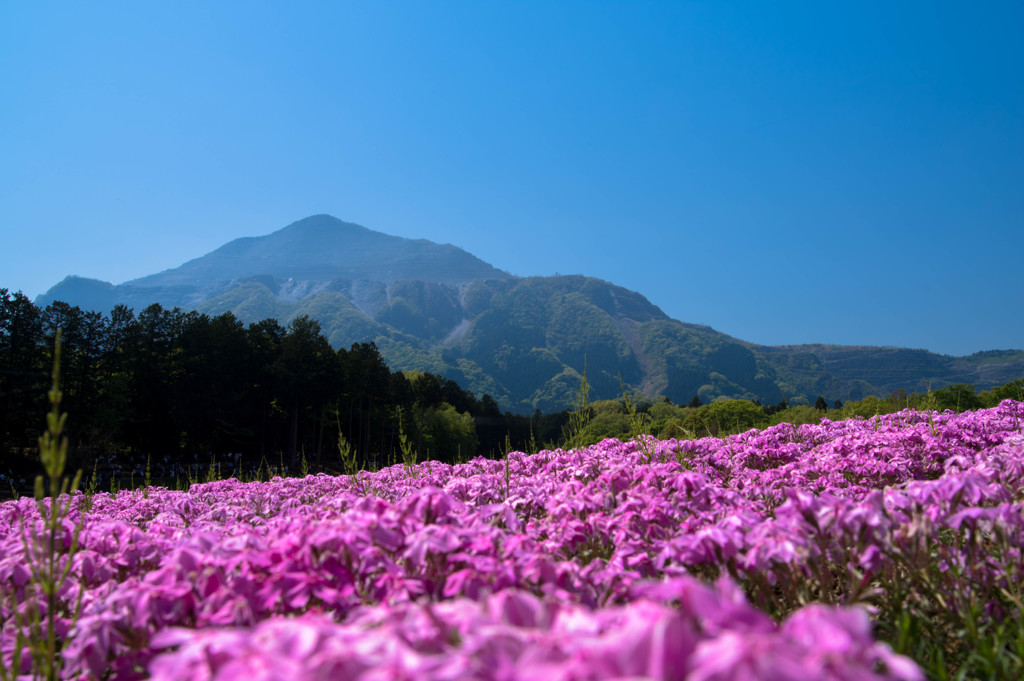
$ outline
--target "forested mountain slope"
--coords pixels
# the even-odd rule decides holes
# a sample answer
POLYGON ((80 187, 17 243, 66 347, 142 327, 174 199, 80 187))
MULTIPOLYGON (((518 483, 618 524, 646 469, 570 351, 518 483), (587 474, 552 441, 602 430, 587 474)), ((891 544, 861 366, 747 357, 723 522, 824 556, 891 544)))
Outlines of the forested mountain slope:
POLYGON ((674 320, 640 294, 584 275, 517 278, 456 247, 386 235, 323 214, 301 220, 267 236, 238 239, 177 268, 117 285, 70 276, 35 301, 42 306, 56 299, 107 313, 118 303, 140 310, 154 302, 216 315, 230 311, 245 324, 271 317, 285 323, 305 314, 318 321, 334 348, 373 341, 392 369, 419 369, 449 377, 478 395, 490 394, 503 408, 521 412, 558 410, 569 405, 585 370, 595 399, 621 395, 620 379, 630 389, 684 403, 697 396, 705 403, 720 397, 745 398, 766 403, 857 399, 866 395, 937 388, 950 383, 973 383, 982 389, 1024 376, 1024 351, 1003 351, 956 359, 921 350, 820 345, 769 347, 747 343, 706 327, 674 320))

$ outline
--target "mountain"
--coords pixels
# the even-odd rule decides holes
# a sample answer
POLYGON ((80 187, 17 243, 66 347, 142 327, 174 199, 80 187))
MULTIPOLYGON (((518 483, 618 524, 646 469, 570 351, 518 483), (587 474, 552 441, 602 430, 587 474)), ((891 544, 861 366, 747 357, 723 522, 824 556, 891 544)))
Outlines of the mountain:
POLYGON ((827 345, 761 346, 736 339, 708 327, 673 320, 639 293, 585 276, 515 277, 454 246, 390 236, 322 214, 300 220, 268 236, 240 238, 179 267, 118 285, 77 277, 68 277, 35 301, 42 306, 55 300, 107 312, 120 303, 139 310, 155 302, 216 315, 230 311, 247 324, 272 316, 285 324, 303 314, 315 318, 334 348, 373 340, 392 369, 418 369, 444 375, 479 395, 490 394, 503 408, 523 412, 566 408, 579 385, 585 367, 594 400, 621 396, 621 382, 650 396, 663 395, 683 404, 697 394, 705 403, 720 397, 755 399, 765 403, 814 401, 818 395, 845 401, 873 394, 885 396, 896 390, 921 391, 953 383, 974 383, 985 389, 1024 376, 1024 351, 997 351, 953 358, 921 350, 827 345))
POLYGON ((249 282, 263 282, 280 300, 295 301, 331 288, 338 289, 353 281, 389 282, 413 279, 454 285, 482 279, 506 279, 512 277, 455 246, 391 236, 325 215, 315 215, 296 222, 267 236, 238 238, 208 254, 177 267, 116 286, 80 277, 68 277, 41 296, 36 303, 47 304, 54 300, 86 300, 95 309, 109 310, 112 302, 141 308, 153 302, 169 307, 193 308, 208 300, 249 282))

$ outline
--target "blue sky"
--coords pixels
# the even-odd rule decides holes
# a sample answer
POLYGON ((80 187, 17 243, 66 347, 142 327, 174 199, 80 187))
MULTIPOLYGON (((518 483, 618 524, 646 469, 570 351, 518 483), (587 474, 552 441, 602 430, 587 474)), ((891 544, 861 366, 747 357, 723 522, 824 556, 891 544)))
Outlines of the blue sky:
POLYGON ((673 317, 763 344, 826 343, 920 347, 949 354, 1024 347, 1024 11, 1022 3, 902 2, 358 2, 23 2, 0 3, 0 285, 35 297, 70 273, 121 282, 178 265, 237 237, 266 234, 313 213, 326 213, 382 232, 457 245, 516 275, 587 274, 639 291, 673 317))

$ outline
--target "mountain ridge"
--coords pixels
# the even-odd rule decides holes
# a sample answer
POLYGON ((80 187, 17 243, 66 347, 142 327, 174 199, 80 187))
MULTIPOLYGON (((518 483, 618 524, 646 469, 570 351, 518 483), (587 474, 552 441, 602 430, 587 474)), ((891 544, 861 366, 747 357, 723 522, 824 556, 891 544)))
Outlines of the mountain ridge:
POLYGON ((67 277, 36 300, 42 305, 56 299, 108 313, 118 303, 140 310, 153 302, 214 315, 231 312, 246 324, 272 317, 286 324, 303 314, 317 320, 334 348, 360 342, 375 342, 391 368, 433 371, 478 394, 490 394, 506 409, 522 412, 565 408, 578 388, 585 368, 596 399, 620 396, 622 383, 649 396, 662 395, 684 404, 697 395, 704 403, 721 398, 753 399, 764 403, 813 401, 819 395, 844 401, 897 390, 920 391, 960 382, 990 387, 1024 376, 1024 350, 988 351, 982 356, 953 357, 916 349, 823 345, 764 346, 737 339, 709 327, 673 319, 641 294, 583 274, 517 278, 455 246, 388 235, 325 215, 313 215, 262 237, 241 237, 178 267, 116 285, 93 279, 67 277))

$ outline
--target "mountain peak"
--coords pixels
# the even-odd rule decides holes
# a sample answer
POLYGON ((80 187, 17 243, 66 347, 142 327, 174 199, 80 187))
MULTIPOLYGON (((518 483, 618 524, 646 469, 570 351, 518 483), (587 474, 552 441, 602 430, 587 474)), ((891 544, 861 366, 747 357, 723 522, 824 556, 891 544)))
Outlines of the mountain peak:
POLYGON ((338 280, 381 282, 417 280, 441 284, 456 285, 481 280, 515 279, 511 275, 450 244, 441 245, 425 239, 411 239, 389 235, 325 214, 317 214, 301 219, 265 236, 238 238, 202 256, 171 269, 114 286, 96 281, 88 282, 88 295, 79 295, 84 282, 66 281, 53 287, 38 299, 45 303, 59 298, 94 309, 109 310, 113 303, 122 302, 131 305, 143 305, 143 301, 158 302, 167 306, 193 307, 253 277, 283 282, 304 281, 306 290, 320 290, 338 280))
POLYGON ((301 235, 309 237, 365 234, 369 233, 384 236, 389 236, 354 223, 347 222, 327 214, 316 214, 296 221, 266 236, 286 234, 291 235, 301 235))
POLYGON ((385 281, 412 279, 454 284, 483 279, 504 279, 512 277, 459 248, 420 239, 416 240, 388 235, 322 213, 305 218, 265 236, 240 238, 177 268, 129 282, 128 285, 150 286, 174 284, 188 280, 192 285, 211 286, 253 276, 268 275, 276 278, 327 281, 338 279, 385 281))

